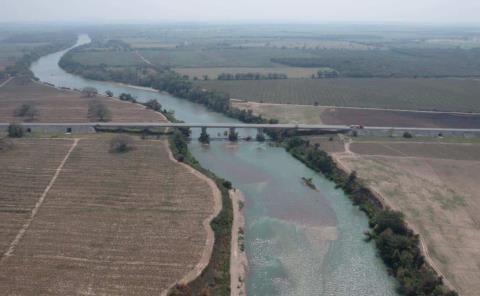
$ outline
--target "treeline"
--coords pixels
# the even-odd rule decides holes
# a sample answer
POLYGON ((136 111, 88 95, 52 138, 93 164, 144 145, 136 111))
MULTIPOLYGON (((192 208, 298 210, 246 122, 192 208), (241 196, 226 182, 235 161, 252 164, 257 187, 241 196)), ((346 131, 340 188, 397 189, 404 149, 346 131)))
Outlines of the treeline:
POLYGON ((337 70, 342 77, 380 77, 384 78, 393 77, 411 77, 409 78, 422 77, 440 78, 447 77, 476 77, 480 76, 480 48, 466 49, 449 49, 427 48, 420 49, 408 48, 403 49, 376 50, 329 50, 331 49, 311 51, 314 57, 298 57, 272 58, 271 62, 294 67, 310 67, 314 68, 325 67, 331 68, 337 70))
POLYGON ((9 75, 12 76, 21 75, 25 75, 33 77, 33 73, 30 71, 30 67, 33 62, 37 60, 41 57, 46 55, 63 49, 73 45, 76 39, 72 38, 73 39, 69 39, 37 47, 33 49, 17 60, 15 64, 7 67, 3 72, 2 75, 0 71, 0 77, 9 75))
POLYGON ((86 78, 107 81, 113 81, 149 87, 170 93, 170 94, 180 98, 186 99, 195 103, 201 104, 214 111, 219 112, 248 123, 276 123, 279 121, 273 120, 267 120, 259 116, 254 115, 251 110, 248 111, 231 108, 229 95, 221 92, 202 89, 194 84, 186 78, 167 68, 146 66, 132 67, 114 67, 81 65, 72 58, 72 52, 68 52, 60 61, 60 66, 68 72, 82 76, 86 78))
POLYGON ((288 79, 288 78, 287 74, 279 73, 270 73, 264 74, 260 73, 256 73, 250 72, 252 73, 238 73, 234 74, 230 73, 222 73, 217 76, 217 80, 271 80, 284 79, 288 79))
POLYGON ((198 278, 187 285, 177 285, 167 294, 170 296, 212 295, 230 295, 230 262, 231 240, 231 232, 233 220, 233 209, 232 202, 229 195, 229 190, 233 188, 230 182, 218 177, 212 172, 202 167, 189 152, 187 143, 188 132, 176 129, 169 140, 172 152, 177 160, 186 163, 202 173, 211 179, 214 180, 222 195, 222 207, 220 213, 214 218, 210 224, 215 234, 215 238, 212 255, 208 265, 198 278))
POLYGON ((412 296, 417 295, 454 296, 459 295, 455 292, 450 290, 444 285, 441 277, 426 263, 419 246, 419 238, 407 225, 402 214, 383 207, 373 193, 358 180, 355 171, 348 175, 337 167, 335 162, 325 151, 321 150, 318 144, 311 145, 309 141, 298 137, 292 137, 284 141, 287 150, 295 157, 312 169, 323 174, 327 178, 336 183, 362 211, 366 213, 369 219, 369 223, 372 230, 368 233, 369 239, 374 240, 380 255, 390 272, 399 282, 399 292, 404 295, 412 296))

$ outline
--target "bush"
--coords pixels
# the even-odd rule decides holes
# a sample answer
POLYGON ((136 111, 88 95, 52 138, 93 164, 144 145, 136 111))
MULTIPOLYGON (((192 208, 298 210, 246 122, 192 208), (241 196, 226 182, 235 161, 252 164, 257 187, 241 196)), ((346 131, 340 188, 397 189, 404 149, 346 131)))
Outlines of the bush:
POLYGON ((413 138, 413 135, 409 132, 404 132, 403 135, 403 137, 409 139, 409 138, 413 138))
POLYGON ((105 122, 111 120, 111 113, 107 106, 102 102, 98 100, 94 100, 89 103, 88 113, 88 117, 92 120, 96 121, 105 122))
POLYGON ((108 90, 104 93, 109 97, 113 97, 113 95, 114 95, 112 91, 108 90))
POLYGON ((160 112, 162 110, 162 106, 156 99, 152 99, 143 104, 149 109, 151 109, 155 111, 160 112))
POLYGON ((110 150, 111 152, 122 153, 128 152, 134 148, 134 142, 133 138, 127 135, 120 134, 113 137, 110 142, 110 150))
POLYGON ((134 103, 136 102, 136 100, 131 94, 125 93, 121 93, 119 97, 120 100, 124 101, 128 101, 134 103))
POLYGON ((24 128, 19 124, 13 123, 11 123, 8 128, 8 136, 14 138, 20 138, 24 136, 25 132, 24 128))
POLYGON ((81 90, 83 91, 81 91, 84 96, 89 97, 94 97, 98 94, 98 90, 96 88, 92 87, 86 87, 81 90))
POLYGON ((33 103, 24 103, 16 109, 15 108, 14 114, 15 116, 20 117, 24 117, 28 119, 29 120, 34 120, 36 116, 38 116, 39 113, 38 110, 33 103))

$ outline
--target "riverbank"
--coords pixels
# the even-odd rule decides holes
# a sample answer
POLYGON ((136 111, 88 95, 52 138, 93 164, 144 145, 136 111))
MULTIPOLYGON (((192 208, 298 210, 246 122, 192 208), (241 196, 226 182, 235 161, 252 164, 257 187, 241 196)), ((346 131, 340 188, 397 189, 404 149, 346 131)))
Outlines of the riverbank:
POLYGON ((248 260, 245 251, 244 239, 245 229, 245 219, 243 211, 245 200, 243 193, 240 190, 234 189, 229 191, 233 206, 233 221, 232 230, 231 253, 230 265, 231 287, 231 296, 239 296, 246 295, 246 287, 245 283, 248 266, 248 260))
POLYGON ((319 172, 337 184, 361 210, 367 214, 371 230, 366 234, 368 239, 374 241, 381 257, 392 275, 397 279, 400 285, 399 289, 402 294, 409 295, 440 295, 451 296, 459 294, 451 290, 450 284, 445 285, 438 272, 425 260, 423 246, 419 237, 408 225, 404 220, 403 214, 390 209, 382 198, 366 187, 358 179, 355 171, 350 171, 344 166, 340 165, 324 151, 315 146, 312 147, 308 141, 298 138, 294 138, 283 142, 287 150, 293 156, 315 171, 319 172))
POLYGON ((188 165, 214 181, 221 194, 221 209, 217 216, 212 220, 210 224, 213 230, 215 237, 213 248, 212 255, 208 264, 198 277, 184 286, 174 288, 169 295, 190 295, 187 293, 192 293, 195 295, 202 293, 211 293, 214 295, 228 295, 231 293, 230 286, 231 279, 230 274, 230 264, 232 233, 233 217, 233 203, 228 192, 231 188, 231 183, 218 177, 212 172, 202 167, 196 159, 191 154, 188 148, 186 135, 177 129, 169 138, 170 148, 175 159, 188 165))

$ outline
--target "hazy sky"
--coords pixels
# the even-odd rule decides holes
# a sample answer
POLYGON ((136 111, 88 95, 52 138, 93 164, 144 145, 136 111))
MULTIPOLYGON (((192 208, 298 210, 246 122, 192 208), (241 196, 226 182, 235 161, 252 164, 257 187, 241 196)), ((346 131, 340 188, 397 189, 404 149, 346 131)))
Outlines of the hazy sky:
POLYGON ((480 23, 480 0, 0 0, 0 21, 4 22, 61 21, 138 21, 150 22, 193 21, 254 21, 277 22, 316 22, 320 23, 333 21, 348 22, 380 22, 384 21, 405 22, 413 22, 472 23, 480 23))

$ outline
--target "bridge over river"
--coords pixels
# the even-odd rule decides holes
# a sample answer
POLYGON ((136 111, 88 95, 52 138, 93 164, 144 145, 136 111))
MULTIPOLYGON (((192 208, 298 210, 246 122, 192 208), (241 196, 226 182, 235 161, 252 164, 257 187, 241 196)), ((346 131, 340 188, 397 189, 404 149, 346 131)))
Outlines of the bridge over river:
MULTIPOLYGON (((159 122, 101 122, 79 123, 32 123, 21 123, 24 128, 29 132, 44 133, 83 133, 94 132, 96 128, 138 128, 142 129, 157 128, 200 128, 203 133, 207 133, 207 129, 228 129, 230 133, 235 133, 237 129, 257 129, 259 135, 263 135, 264 129, 280 129, 306 131, 316 131, 320 132, 356 134, 360 136, 402 136, 406 133, 410 133, 412 136, 435 137, 442 136, 471 137, 480 137, 480 129, 435 128, 423 127, 393 127, 345 125, 305 124, 261 124, 239 123, 181 123, 159 122)), ((8 127, 9 123, 0 123, 0 129, 5 131, 8 127)))

